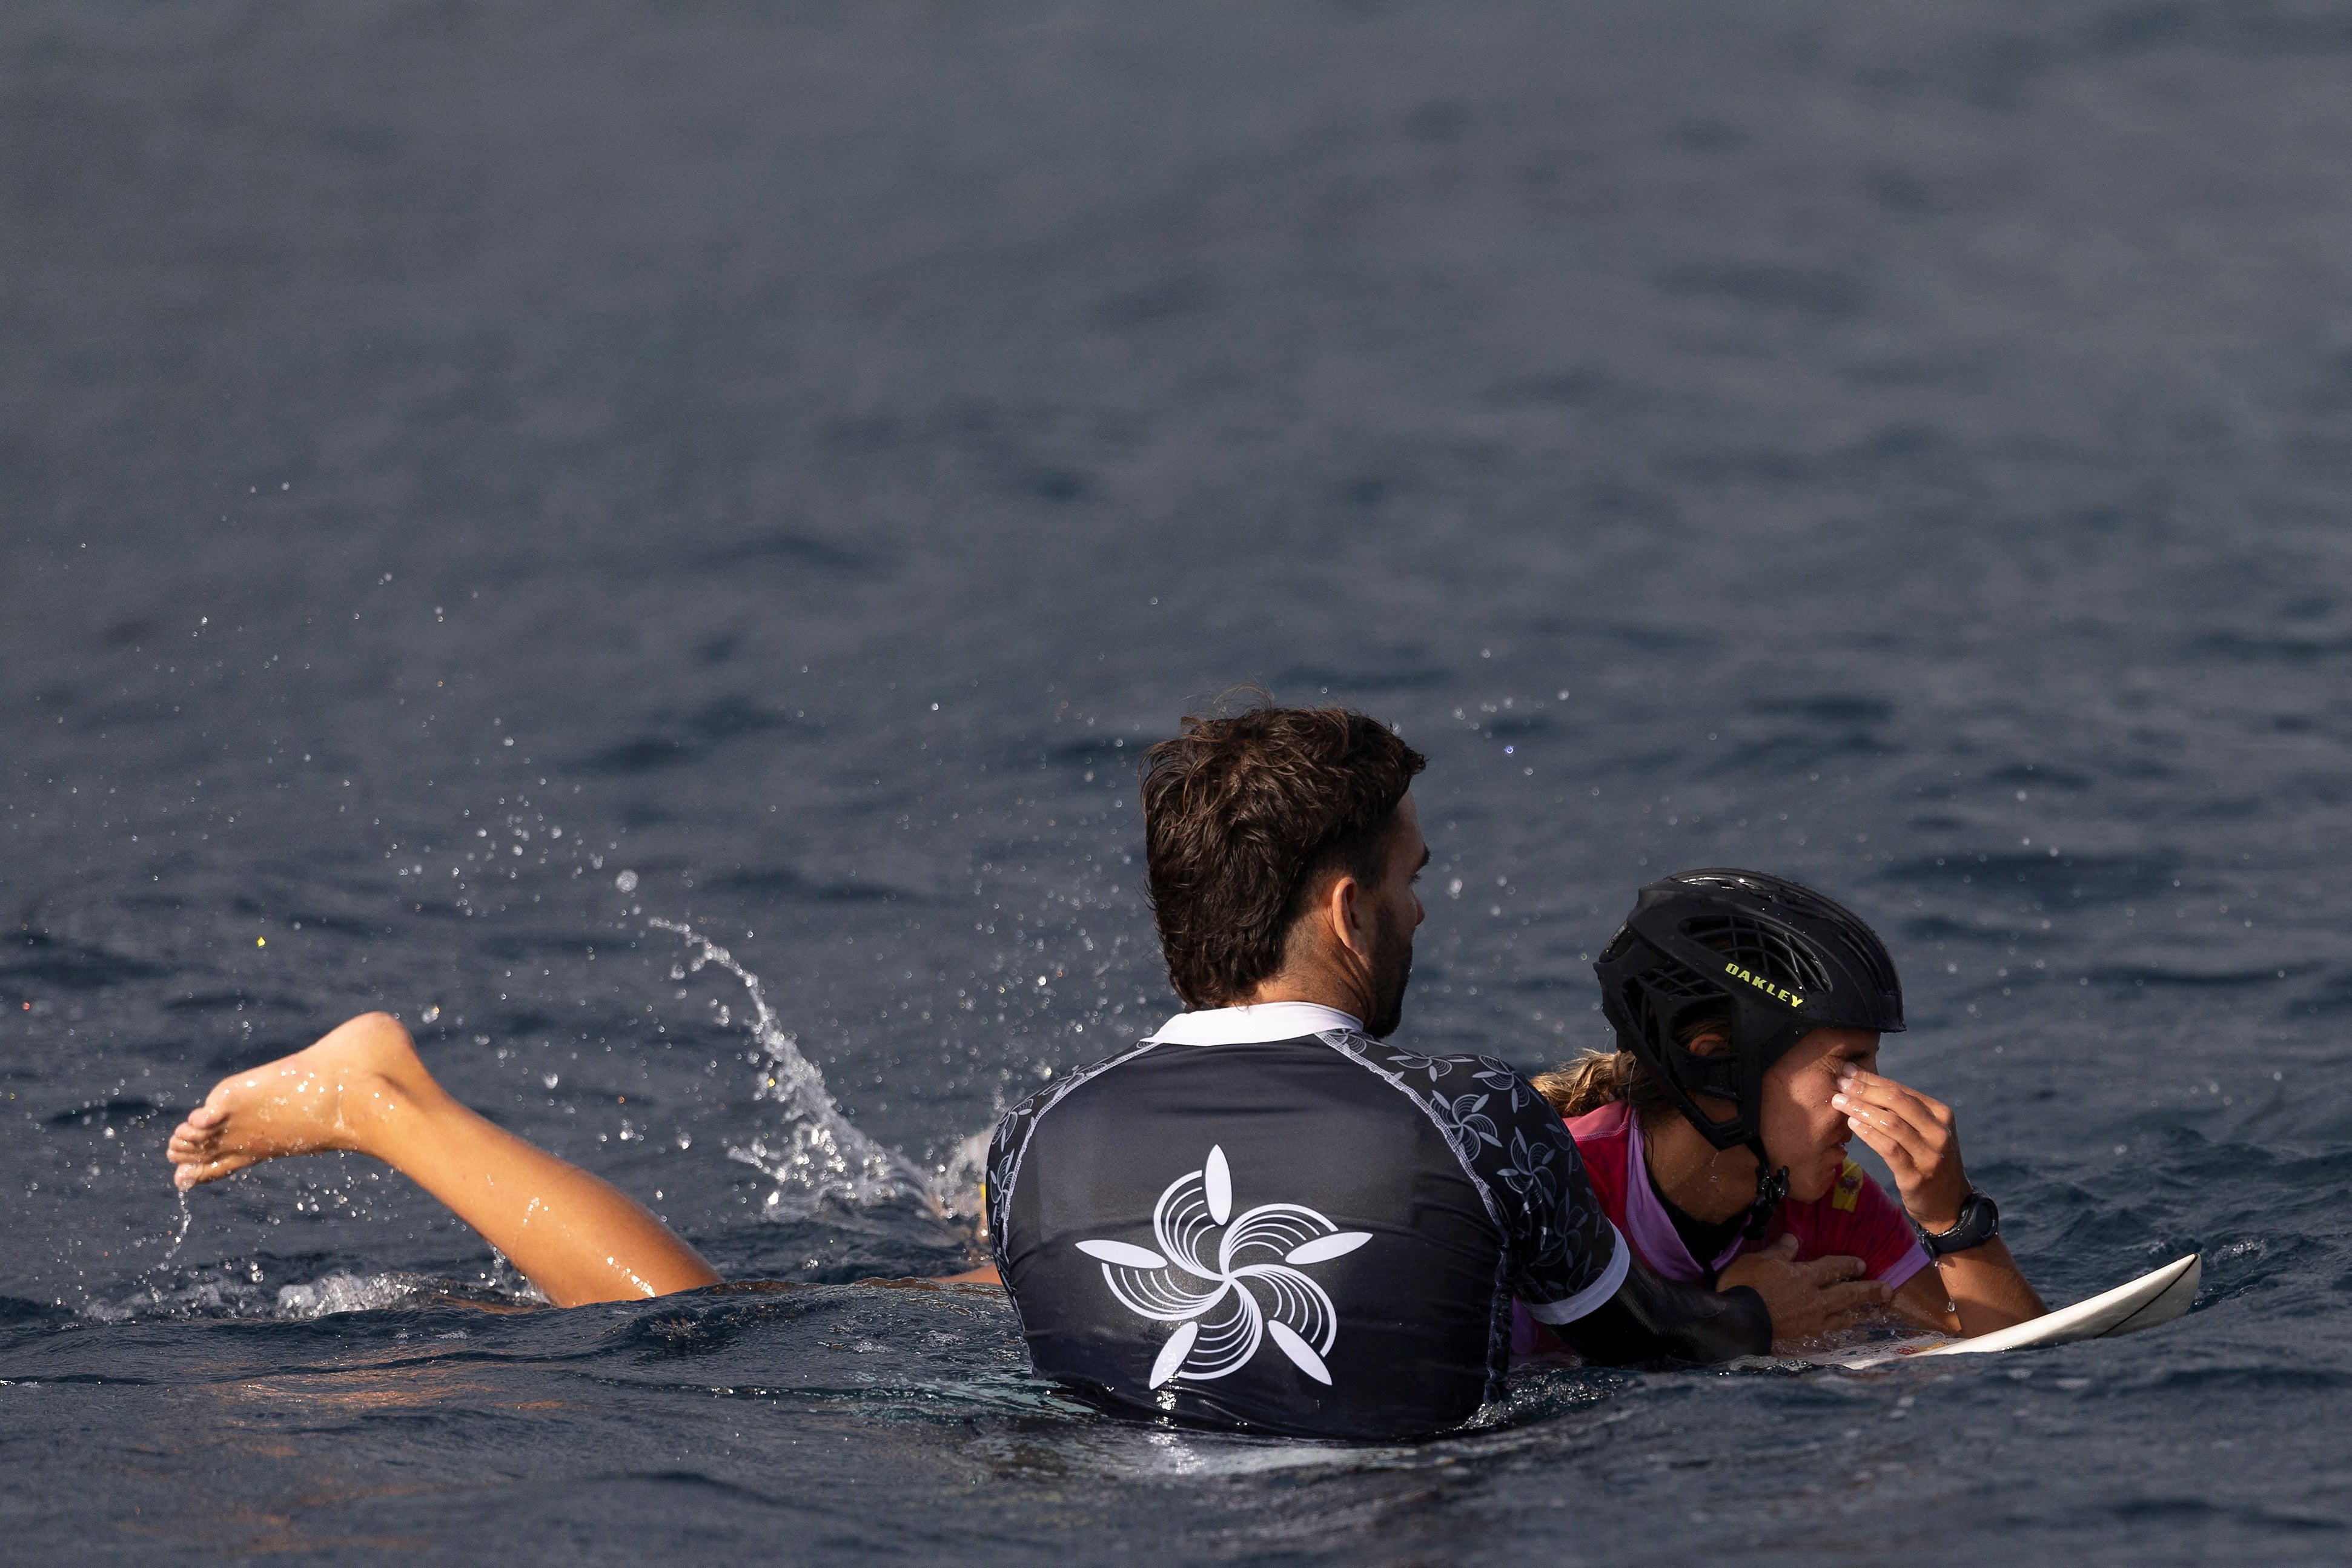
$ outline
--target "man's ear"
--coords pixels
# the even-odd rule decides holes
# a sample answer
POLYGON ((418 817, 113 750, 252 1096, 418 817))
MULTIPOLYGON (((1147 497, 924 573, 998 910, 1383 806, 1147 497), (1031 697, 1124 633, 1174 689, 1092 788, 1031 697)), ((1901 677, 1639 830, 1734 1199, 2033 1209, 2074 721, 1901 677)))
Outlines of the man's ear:
POLYGON ((1324 898, 1322 905, 1333 934, 1340 944, 1360 959, 1369 961, 1372 954, 1372 935, 1368 919, 1368 905, 1361 886, 1352 875, 1343 871, 1334 879, 1324 898))

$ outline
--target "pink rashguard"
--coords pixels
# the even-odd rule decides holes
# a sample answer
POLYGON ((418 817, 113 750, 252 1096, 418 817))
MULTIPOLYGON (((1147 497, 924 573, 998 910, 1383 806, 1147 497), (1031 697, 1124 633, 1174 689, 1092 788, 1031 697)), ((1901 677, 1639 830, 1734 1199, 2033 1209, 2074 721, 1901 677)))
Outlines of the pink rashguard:
MULTIPOLYGON (((1860 1258, 1867 1273, 1897 1291, 1930 1262, 1903 1209, 1850 1157, 1828 1195, 1811 1202, 1784 1200, 1761 1242, 1738 1236, 1705 1269, 1692 1257, 1659 1200, 1645 1170, 1639 1121, 1625 1102, 1617 1102, 1566 1122, 1606 1213, 1644 1264, 1665 1279, 1700 1284, 1744 1251, 1759 1249, 1791 1233, 1798 1238, 1798 1262, 1835 1255, 1860 1258)), ((1562 1347, 1520 1310, 1514 1310, 1513 1353, 1523 1355, 1562 1347)))

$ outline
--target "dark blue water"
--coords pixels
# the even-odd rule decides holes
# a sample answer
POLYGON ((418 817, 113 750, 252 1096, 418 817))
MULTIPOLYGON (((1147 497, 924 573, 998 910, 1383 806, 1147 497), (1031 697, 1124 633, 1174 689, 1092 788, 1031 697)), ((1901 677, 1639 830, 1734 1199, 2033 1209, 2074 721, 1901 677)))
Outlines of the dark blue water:
POLYGON ((1051 6, 25 4, 0 16, 0 1524, 28 1562, 204 1553, 342 1558, 1101 1561, 1405 1563, 2316 1561, 2350 1546, 2352 980, 2344 848, 2352 747, 2352 25, 2318 4, 1051 6), (1532 1374, 1480 1432, 1392 1451, 1220 1439, 1107 1423, 1031 1380, 992 1291, 858 1282, 951 1271, 969 1253, 966 1139, 1049 1076, 1105 1054, 1171 1010, 1139 889, 1133 758, 1236 681, 1391 717, 1434 759, 1419 792, 1437 857, 1407 1030, 1538 1068, 1600 1038, 1588 959, 1643 880, 1682 864, 1743 862, 1817 883, 1886 930, 1912 1004, 1889 1068, 1960 1107, 1963 1148, 2043 1293, 2068 1301, 2195 1249, 2208 1262, 2193 1315, 2138 1338, 1861 1375, 1532 1374), (648 1201, 741 1284, 651 1305, 524 1312, 513 1275, 406 1181, 341 1155, 285 1162, 173 1201, 163 1137, 211 1082, 375 1006, 399 1012, 456 1092, 648 1201), (691 925, 764 988, 765 1043, 744 981, 656 920, 691 925))

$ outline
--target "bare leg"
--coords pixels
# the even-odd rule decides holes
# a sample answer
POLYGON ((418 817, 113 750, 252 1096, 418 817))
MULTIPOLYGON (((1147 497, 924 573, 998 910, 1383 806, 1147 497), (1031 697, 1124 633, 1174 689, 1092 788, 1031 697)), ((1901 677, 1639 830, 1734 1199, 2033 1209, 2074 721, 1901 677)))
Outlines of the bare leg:
POLYGON ((303 1051, 221 1082, 173 1134, 167 1151, 183 1191, 273 1157, 330 1150, 352 1150, 377 1157, 418 1183, 500 1251, 559 1306, 652 1297, 718 1282, 716 1271, 647 1210, 609 1184, 501 1130, 453 1099, 430 1077, 401 1024, 382 1012, 353 1018, 303 1051))

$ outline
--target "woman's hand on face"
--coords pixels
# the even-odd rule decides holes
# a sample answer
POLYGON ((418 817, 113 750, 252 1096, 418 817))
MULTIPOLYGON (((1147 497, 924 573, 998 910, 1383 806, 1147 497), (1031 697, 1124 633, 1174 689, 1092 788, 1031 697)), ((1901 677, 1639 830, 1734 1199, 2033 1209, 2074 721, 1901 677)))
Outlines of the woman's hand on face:
POLYGON ((1785 1235, 1766 1249, 1738 1256, 1717 1274, 1718 1291, 1745 1286, 1759 1291, 1771 1317, 1774 1351, 1783 1354, 1794 1354, 1828 1333, 1854 1326, 1880 1314, 1893 1295, 1882 1281, 1864 1277, 1863 1260, 1851 1257, 1831 1257, 1796 1263, 1797 1238, 1785 1235))
POLYGON ((1908 1216, 1926 1229, 1937 1233, 1956 1224, 1970 1188, 1961 1160, 1953 1113, 1947 1105, 1885 1077, 1852 1070, 1841 1078, 1831 1105, 1846 1112, 1850 1129, 1885 1160, 1895 1179, 1908 1216))

